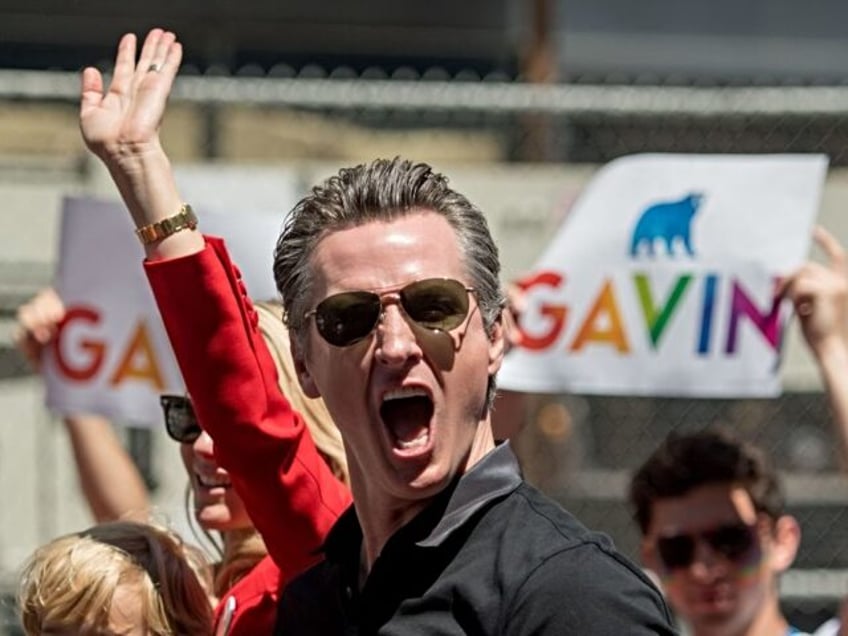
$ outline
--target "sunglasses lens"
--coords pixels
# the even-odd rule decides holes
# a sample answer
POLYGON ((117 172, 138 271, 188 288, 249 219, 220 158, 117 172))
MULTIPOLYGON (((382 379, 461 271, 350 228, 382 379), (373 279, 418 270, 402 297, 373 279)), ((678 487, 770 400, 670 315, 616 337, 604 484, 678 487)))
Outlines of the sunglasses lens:
POLYGON ((735 525, 726 525, 704 534, 705 539, 707 540, 712 548, 730 560, 738 560, 747 555, 754 544, 755 536, 753 528, 742 524, 735 525))
POLYGON ((202 430, 198 423, 191 404, 187 398, 180 396, 163 395, 160 399, 164 414, 167 434, 174 440, 181 443, 192 443, 200 436, 202 430))
MULTIPOLYGON (((380 296, 372 292, 360 291, 337 293, 325 299, 314 308, 316 327, 323 338, 332 345, 343 347, 351 345, 368 336, 378 323, 383 308, 380 296)), ((426 328, 448 331, 458 327, 468 314, 469 302, 467 288, 457 280, 436 278, 414 282, 400 290, 399 295, 404 311, 412 320, 426 328)))
POLYGON ((703 539, 712 549, 723 557, 731 561, 740 561, 751 552, 756 540, 756 528, 741 524, 729 524, 699 533, 695 536, 688 534, 684 534, 659 538, 656 543, 658 553, 663 563, 667 569, 685 568, 691 565, 695 557, 695 541, 703 539))
POLYGON ((677 535, 679 536, 662 537, 657 540, 656 544, 658 553, 663 563, 667 569, 683 568, 689 566, 693 561, 695 548, 694 539, 688 535, 677 535))
POLYGON ((370 292, 360 291, 358 292, 346 292, 330 296, 317 305, 315 312, 316 327, 323 338, 332 345, 341 347, 351 345, 369 335, 380 318, 381 305, 379 296, 370 292))
POLYGON ((410 284, 401 291, 400 295, 404 310, 411 319, 424 327, 446 331, 452 330, 461 324, 468 314, 469 303, 468 292, 464 285, 458 281, 450 279, 427 279, 410 284))

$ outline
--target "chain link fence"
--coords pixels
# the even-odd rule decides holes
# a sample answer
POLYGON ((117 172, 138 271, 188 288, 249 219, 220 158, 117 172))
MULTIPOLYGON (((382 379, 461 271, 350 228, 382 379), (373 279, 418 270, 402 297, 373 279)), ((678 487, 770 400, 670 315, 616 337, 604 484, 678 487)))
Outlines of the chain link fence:
MULTIPOLYGON (((433 162, 451 175, 450 165, 486 167, 509 172, 553 168, 590 172, 618 156, 641 152, 760 153, 827 153, 835 170, 848 163, 848 87, 740 87, 573 85, 531 86, 488 77, 395 74, 393 80, 380 73, 277 68, 261 77, 245 70, 238 76, 186 74, 178 80, 162 136, 175 162, 208 162, 258 165, 329 163, 341 166, 380 155, 401 154, 433 162)), ((803 526, 804 540, 793 570, 784 577, 782 588, 786 607, 799 627, 812 627, 834 613, 837 600, 848 592, 848 490, 826 401, 815 381, 791 384, 780 398, 769 400, 681 400, 626 397, 530 395, 525 405, 526 426, 515 442, 529 479, 556 497, 588 524, 609 533, 626 553, 638 559, 638 536, 624 501, 628 475, 669 432, 723 423, 767 449, 784 475, 790 507, 803 526)), ((94 168, 79 139, 76 124, 77 74, 0 71, 0 188, 17 193, 10 203, 26 210, 31 200, 18 192, 85 192, 94 168)), ((36 250, 9 250, 0 260, 0 379, 12 383, 30 373, 9 342, 15 306, 51 278, 53 252, 36 250)), ((518 275, 543 244, 533 239, 526 254, 515 251, 527 213, 515 205, 508 214, 501 237, 507 275, 518 275)), ((548 209, 541 237, 558 223, 562 213, 548 209)), ((848 237, 847 226, 835 230, 844 242, 848 237)), ((838 191, 833 205, 847 204, 838 191)), ((4 572, 3 582, 13 581, 13 572, 4 572)))

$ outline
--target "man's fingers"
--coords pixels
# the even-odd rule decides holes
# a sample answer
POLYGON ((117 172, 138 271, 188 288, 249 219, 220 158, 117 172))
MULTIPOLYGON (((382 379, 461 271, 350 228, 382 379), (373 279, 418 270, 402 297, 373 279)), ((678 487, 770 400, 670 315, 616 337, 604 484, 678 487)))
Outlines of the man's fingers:
POLYGON ((813 236, 816 242, 826 254, 830 263, 831 267, 841 270, 845 268, 845 262, 846 258, 844 248, 834 235, 822 226, 817 225, 814 229, 813 236))

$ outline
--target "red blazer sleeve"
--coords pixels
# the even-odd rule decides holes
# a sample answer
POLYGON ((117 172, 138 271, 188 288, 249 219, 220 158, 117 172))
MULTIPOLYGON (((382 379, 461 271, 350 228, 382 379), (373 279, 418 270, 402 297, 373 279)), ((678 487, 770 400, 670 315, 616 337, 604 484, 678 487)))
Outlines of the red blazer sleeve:
POLYGON ((290 578, 315 562, 316 552, 333 523, 351 501, 350 494, 320 456, 302 419, 290 406, 277 385, 276 368, 257 327, 258 319, 240 276, 221 239, 207 236, 205 250, 182 258, 145 262, 145 269, 199 421, 214 440, 216 459, 228 472, 250 516, 262 536, 276 565, 290 578))

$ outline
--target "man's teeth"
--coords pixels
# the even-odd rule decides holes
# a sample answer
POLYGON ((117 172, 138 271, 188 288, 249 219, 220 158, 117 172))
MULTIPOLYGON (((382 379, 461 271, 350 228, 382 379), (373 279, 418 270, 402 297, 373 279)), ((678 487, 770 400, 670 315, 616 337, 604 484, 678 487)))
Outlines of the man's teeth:
POLYGON ((415 438, 411 440, 404 441, 399 439, 395 442, 403 449, 407 449, 425 446, 429 439, 429 431, 425 430, 419 435, 415 438))
POLYGON ((384 402, 397 399, 403 399, 413 397, 429 397, 427 393, 424 389, 417 387, 403 387, 401 388, 393 389, 386 392, 383 396, 383 400, 384 402))

